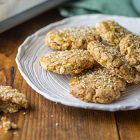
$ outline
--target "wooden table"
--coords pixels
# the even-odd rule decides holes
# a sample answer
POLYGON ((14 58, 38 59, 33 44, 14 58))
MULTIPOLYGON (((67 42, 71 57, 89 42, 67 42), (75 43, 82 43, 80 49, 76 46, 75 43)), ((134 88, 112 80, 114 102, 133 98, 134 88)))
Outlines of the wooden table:
POLYGON ((69 107, 59 104, 54 103, 44 98, 31 89, 26 82, 21 76, 16 66, 15 59, 19 45, 23 42, 25 38, 44 26, 56 21, 62 19, 62 18, 55 9, 41 15, 6 32, 0 35, 0 84, 6 85, 10 85, 18 89, 26 94, 31 106, 28 112, 24 115, 23 111, 10 115, 11 119, 18 124, 19 128, 16 132, 12 131, 5 133, 0 131, 0 140, 140 140, 140 110, 133 111, 121 112, 115 112, 115 113, 99 111, 81 109, 69 107))

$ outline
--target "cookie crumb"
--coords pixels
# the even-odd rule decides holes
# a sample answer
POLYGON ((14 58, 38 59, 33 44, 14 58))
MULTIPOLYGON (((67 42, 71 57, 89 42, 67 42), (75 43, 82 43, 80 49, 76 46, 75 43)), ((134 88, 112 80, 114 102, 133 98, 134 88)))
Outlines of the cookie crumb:
POLYGON ((14 130, 18 128, 17 123, 16 125, 13 121, 12 123, 9 118, 5 116, 4 115, 1 119, 2 125, 2 127, 5 131, 14 130))
POLYGON ((23 111, 23 115, 26 115, 28 113, 24 112, 23 111))
POLYGON ((54 124, 57 126, 60 124, 58 123, 54 124))
POLYGON ((15 131, 15 132, 12 133, 15 135, 19 134, 15 131))
POLYGON ((5 113, 12 113, 16 112, 20 109, 23 108, 27 109, 29 105, 25 95, 17 90, 18 89, 14 89, 10 86, 0 86, 0 111, 4 112, 5 113))

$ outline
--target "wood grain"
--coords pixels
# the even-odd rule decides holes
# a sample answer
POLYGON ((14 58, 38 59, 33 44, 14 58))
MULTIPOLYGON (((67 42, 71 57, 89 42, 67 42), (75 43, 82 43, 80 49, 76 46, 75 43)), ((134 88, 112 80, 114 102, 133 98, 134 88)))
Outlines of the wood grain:
POLYGON ((117 112, 116 114, 116 118, 119 131, 119 133, 121 140, 139 140, 140 138, 140 111, 138 110, 134 111, 124 112, 117 112))
POLYGON ((24 116, 24 110, 14 114, 10 115, 11 120, 18 124, 19 129, 16 131, 11 131, 6 133, 0 130, 0 140, 94 140, 121 140, 138 140, 140 136, 139 129, 140 131, 140 111, 120 112, 114 113, 99 111, 87 110, 69 107, 54 103, 44 98, 31 89, 23 79, 20 74, 15 63, 15 59, 18 47, 28 35, 32 34, 40 28, 52 22, 62 19, 58 14, 58 10, 52 10, 39 16, 4 33, 0 35, 0 85, 10 85, 26 94, 28 99, 30 103, 30 108, 24 116))

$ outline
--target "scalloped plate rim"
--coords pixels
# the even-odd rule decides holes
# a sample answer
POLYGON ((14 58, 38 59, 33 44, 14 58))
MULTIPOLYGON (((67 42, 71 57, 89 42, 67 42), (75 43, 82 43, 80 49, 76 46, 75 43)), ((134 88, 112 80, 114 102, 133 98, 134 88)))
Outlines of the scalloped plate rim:
MULTIPOLYGON (((106 105, 103 106, 105 107, 101 107, 97 106, 99 107, 95 106, 97 107, 91 106, 82 106, 77 103, 75 103, 71 104, 71 103, 66 101, 62 101, 58 99, 48 96, 48 95, 37 88, 31 81, 25 73, 26 72, 22 71, 22 64, 20 62, 20 56, 22 52, 23 46, 27 45, 29 41, 33 39, 34 37, 39 36, 40 36, 42 32, 43 32, 45 28, 46 29, 52 28, 57 25, 64 24, 65 22, 69 22, 70 20, 74 20, 76 18, 81 17, 83 18, 89 16, 93 16, 98 17, 98 16, 115 17, 122 17, 124 16, 114 16, 116 15, 112 16, 108 15, 97 14, 93 15, 92 14, 88 15, 84 15, 71 17, 58 21, 54 23, 52 23, 44 27, 37 31, 33 34, 26 38, 24 42, 19 46, 17 54, 16 59, 17 66, 22 76, 28 84, 31 87, 38 93, 42 95, 44 97, 50 100, 51 101, 62 104, 68 106, 81 108, 88 109, 100 110, 105 111, 109 111, 113 112, 116 111, 120 111, 133 110, 138 109, 140 108, 140 104, 136 106, 130 105, 123 106, 119 105, 120 106, 115 106, 114 108, 110 108, 106 107, 106 105)), ((131 19, 131 17, 125 17, 126 18, 131 19)), ((134 19, 138 19, 140 20, 139 18, 132 18, 134 19)))

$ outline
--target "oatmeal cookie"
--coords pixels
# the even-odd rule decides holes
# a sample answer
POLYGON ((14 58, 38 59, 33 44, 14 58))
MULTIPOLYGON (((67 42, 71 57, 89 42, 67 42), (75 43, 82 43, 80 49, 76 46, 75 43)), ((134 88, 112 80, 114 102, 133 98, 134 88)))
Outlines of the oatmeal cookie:
POLYGON ((17 89, 12 89, 12 87, 8 86, 0 86, 0 111, 7 112, 11 113, 16 112, 20 109, 23 108, 28 108, 28 102, 24 94, 20 93, 17 89))
POLYGON ((41 66, 46 70, 49 70, 56 73, 61 74, 77 74, 84 70, 85 69, 92 68, 95 63, 94 59, 93 58, 87 50, 84 50, 76 49, 74 50, 69 50, 54 52, 51 53, 47 56, 41 57, 40 62, 41 66))
POLYGON ((108 69, 112 72, 112 74, 116 75, 121 78, 122 78, 128 82, 128 83, 139 82, 140 80, 140 74, 139 74, 131 67, 130 66, 125 60, 124 58, 120 53, 117 48, 111 47, 107 45, 105 45, 101 43, 93 41, 88 44, 88 49, 90 53, 98 63, 102 65, 104 67, 108 69))
POLYGON ((126 36, 129 32, 128 30, 127 30, 116 22, 114 21, 108 20, 104 20, 106 21, 103 21, 99 23, 97 23, 96 28, 97 33, 101 36, 103 40, 107 41, 108 44, 118 47, 118 45, 121 39, 126 36))
POLYGON ((53 49, 54 50, 62 50, 79 49, 86 49, 87 47, 88 42, 93 41, 91 40, 95 39, 100 41, 101 40, 100 36, 96 34, 95 29, 96 28, 90 27, 72 27, 74 28, 69 28, 57 30, 51 31, 46 35, 45 42, 46 46, 47 46, 53 49))
POLYGON ((140 37, 132 34, 130 34, 128 35, 121 40, 119 45, 121 54, 125 56, 125 58, 129 64, 133 67, 135 67, 138 72, 140 72, 140 37))
POLYGON ((79 75, 73 76, 70 80, 70 93, 75 97, 87 102, 104 103, 110 103, 118 99, 121 95, 122 91, 124 91, 126 86, 126 82, 118 77, 113 75, 111 75, 110 71, 105 68, 104 68, 99 67, 92 70, 89 70, 79 75))

